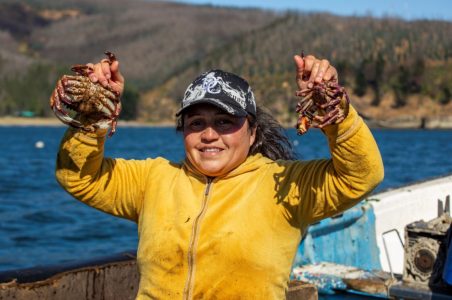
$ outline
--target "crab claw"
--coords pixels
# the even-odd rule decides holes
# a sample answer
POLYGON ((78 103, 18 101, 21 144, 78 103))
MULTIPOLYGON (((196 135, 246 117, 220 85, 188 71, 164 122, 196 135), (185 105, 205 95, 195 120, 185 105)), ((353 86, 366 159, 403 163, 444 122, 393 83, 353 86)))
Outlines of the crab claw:
POLYGON ((78 128, 82 128, 83 124, 69 116, 66 111, 62 108, 61 103, 61 97, 59 89, 60 82, 59 82, 53 92, 50 99, 50 105, 56 117, 62 122, 70 126, 78 128))
POLYGON ((53 108, 55 115, 60 121, 67 125, 77 128, 83 128, 83 124, 81 123, 77 120, 72 118, 68 115, 61 112, 60 110, 53 108))
POLYGON ((116 56, 111 52, 110 51, 106 51, 103 53, 107 56, 110 63, 110 64, 117 60, 116 56))
POLYGON ((309 130, 311 123, 307 116, 301 116, 300 117, 298 120, 296 128, 299 135, 303 135, 304 134, 309 130))
POLYGON ((90 67, 86 65, 82 65, 78 64, 79 65, 73 65, 71 68, 72 71, 80 75, 84 76, 88 76, 95 71, 90 67))

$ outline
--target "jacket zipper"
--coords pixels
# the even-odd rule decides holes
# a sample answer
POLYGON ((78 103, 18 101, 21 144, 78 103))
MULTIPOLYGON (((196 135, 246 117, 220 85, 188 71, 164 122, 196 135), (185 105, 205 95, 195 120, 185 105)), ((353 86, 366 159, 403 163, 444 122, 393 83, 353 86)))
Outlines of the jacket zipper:
POLYGON ((193 224, 191 238, 188 250, 188 273, 186 283, 184 288, 183 299, 192 299, 193 285, 194 280, 195 264, 195 247, 196 247, 199 235, 199 226, 201 221, 204 216, 207 209, 207 205, 209 194, 211 188, 212 182, 212 177, 207 179, 206 187, 204 193, 201 209, 193 224))

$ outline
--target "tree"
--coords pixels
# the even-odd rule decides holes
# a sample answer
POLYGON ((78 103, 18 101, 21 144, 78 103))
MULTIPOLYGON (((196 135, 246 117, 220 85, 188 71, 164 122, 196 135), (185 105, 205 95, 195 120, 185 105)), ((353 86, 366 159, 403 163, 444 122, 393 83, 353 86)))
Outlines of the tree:
POLYGON ((366 76, 364 70, 366 66, 366 60, 363 60, 358 68, 355 73, 355 86, 354 93, 358 96, 360 97, 365 95, 367 88, 367 83, 366 76))
POLYGON ((137 108, 139 100, 139 93, 136 89, 136 88, 126 85, 122 96, 122 102, 121 100, 122 106, 122 110, 120 115, 121 119, 128 120, 133 120, 137 118, 137 108))
POLYGON ((444 86, 441 87, 441 92, 439 100, 440 104, 445 105, 447 104, 451 101, 452 95, 451 91, 449 87, 444 85, 444 86))
POLYGON ((393 83, 393 88, 395 95, 395 102, 393 105, 394 108, 398 108, 403 106, 406 104, 408 93, 409 95, 411 79, 410 81, 410 75, 407 68, 402 65, 399 68, 396 80, 394 84, 393 83))
POLYGON ((380 104, 381 96, 381 86, 383 82, 384 76, 385 61, 381 52, 379 52, 376 60, 374 63, 374 73, 375 71, 374 77, 370 82, 371 87, 374 91, 374 98, 371 103, 372 106, 377 106, 380 104))

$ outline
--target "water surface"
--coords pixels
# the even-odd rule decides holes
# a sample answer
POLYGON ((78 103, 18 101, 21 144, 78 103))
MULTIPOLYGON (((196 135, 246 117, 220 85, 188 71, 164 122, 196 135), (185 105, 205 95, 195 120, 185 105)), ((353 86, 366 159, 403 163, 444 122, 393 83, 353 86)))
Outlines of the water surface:
MULTIPOLYGON (((60 140, 64 132, 65 127, 0 127, 0 270, 30 267, 90 258, 135 249, 137 244, 137 229, 135 223, 107 215, 78 202, 60 188, 55 179, 54 174, 56 154, 60 140), (43 148, 35 147, 38 141, 45 143, 43 148)), ((377 191, 429 178, 452 173, 452 131, 394 130, 373 130, 383 156, 385 167, 385 179, 377 191)), ((120 127, 115 135, 106 142, 106 156, 139 159, 162 156, 179 162, 184 156, 182 138, 173 128, 128 128, 120 127)), ((318 131, 312 130, 306 135, 298 137, 293 129, 288 131, 289 135, 302 159, 315 159, 329 156, 325 137, 318 131)))

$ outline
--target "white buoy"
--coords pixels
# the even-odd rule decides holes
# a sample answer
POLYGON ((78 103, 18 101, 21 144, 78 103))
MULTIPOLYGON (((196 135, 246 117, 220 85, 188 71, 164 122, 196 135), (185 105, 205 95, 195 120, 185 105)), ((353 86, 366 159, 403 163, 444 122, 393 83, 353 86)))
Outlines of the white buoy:
POLYGON ((35 144, 35 148, 40 149, 44 148, 45 147, 45 143, 42 141, 37 141, 35 144))
POLYGON ((294 140, 293 143, 293 144, 296 148, 299 144, 299 141, 298 140, 294 140))

